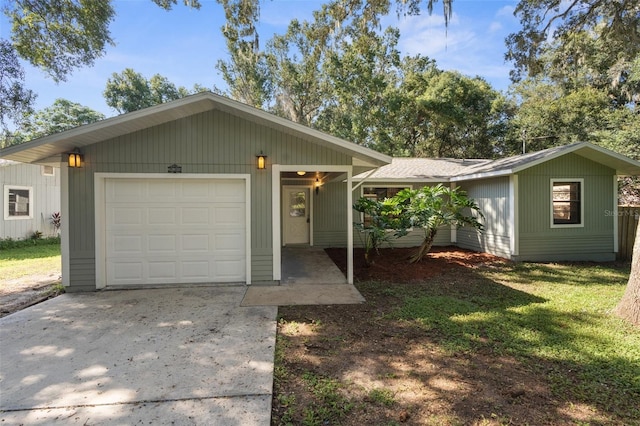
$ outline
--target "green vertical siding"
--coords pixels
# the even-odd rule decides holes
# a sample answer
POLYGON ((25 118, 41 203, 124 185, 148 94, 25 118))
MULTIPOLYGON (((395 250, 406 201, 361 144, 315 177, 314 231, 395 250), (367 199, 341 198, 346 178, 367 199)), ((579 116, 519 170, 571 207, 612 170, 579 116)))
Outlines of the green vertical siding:
MULTIPOLYGON (((322 186, 317 195, 314 194, 314 245, 322 247, 347 247, 347 182, 329 182, 322 186)), ((354 244, 357 237, 356 238, 354 234, 354 244)))
POLYGON ((226 173, 251 175, 251 219, 252 282, 271 281, 273 276, 272 253, 271 164, 293 164, 346 165, 351 164, 351 157, 291 135, 251 122, 221 111, 209 111, 149 128, 89 146, 84 149, 85 165, 82 169, 69 169, 70 211, 70 222, 74 229, 70 242, 70 290, 82 288, 95 288, 95 237, 94 182, 93 176, 94 172, 125 173, 167 173, 167 167, 175 162, 182 166, 182 173, 226 173), (267 170, 256 170, 256 155, 261 152, 267 155, 267 170))
POLYGON ((612 211, 614 203, 613 180, 614 170, 575 154, 569 154, 531 168, 519 173, 520 251, 518 260, 592 260, 601 261, 614 259, 613 235, 614 219, 607 211, 612 211), (583 227, 551 228, 551 205, 550 182, 552 178, 584 178, 584 196, 583 227))

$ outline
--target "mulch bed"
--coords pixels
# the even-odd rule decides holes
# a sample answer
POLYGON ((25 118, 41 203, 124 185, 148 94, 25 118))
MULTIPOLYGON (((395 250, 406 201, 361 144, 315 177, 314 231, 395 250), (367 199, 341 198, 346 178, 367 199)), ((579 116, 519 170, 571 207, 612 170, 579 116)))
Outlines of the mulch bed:
MULTIPOLYGON (((423 280, 462 267, 475 268, 482 265, 488 265, 507 262, 507 260, 487 253, 480 253, 451 246, 444 247, 434 247, 421 262, 409 266, 408 259, 416 248, 386 248, 380 249, 380 254, 375 257, 372 265, 367 266, 364 255, 364 248, 354 248, 354 281, 367 281, 372 280, 390 282, 400 282, 409 283, 423 280)), ((342 271, 346 274, 346 248, 329 248, 325 250, 331 258, 342 271)))

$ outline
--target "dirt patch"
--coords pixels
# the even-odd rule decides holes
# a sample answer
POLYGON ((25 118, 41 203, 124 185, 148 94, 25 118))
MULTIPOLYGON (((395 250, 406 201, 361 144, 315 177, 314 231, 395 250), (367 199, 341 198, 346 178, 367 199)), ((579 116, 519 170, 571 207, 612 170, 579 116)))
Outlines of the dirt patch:
MULTIPOLYGON (((478 268, 490 268, 508 261, 491 255, 447 247, 434 249, 422 263, 408 267, 406 261, 411 249, 385 249, 372 266, 365 266, 363 253, 357 249, 354 258, 354 274, 356 286, 366 299, 364 304, 335 306, 292 306, 280 308, 278 330, 279 348, 277 355, 281 371, 276 371, 273 403, 272 424, 409 425, 504 425, 508 424, 571 425, 586 421, 601 424, 619 424, 601 413, 592 412, 589 407, 561 402, 553 396, 552 385, 541 371, 546 370, 544 365, 531 365, 506 354, 495 353, 490 346, 466 351, 450 350, 436 328, 423 328, 407 322, 390 319, 390 314, 403 303, 396 294, 415 294, 430 286, 429 295, 445 287, 459 291, 479 291, 486 282, 476 273, 478 268), (326 401, 327 390, 333 386, 333 400, 326 401), (320 417, 310 418, 314 412, 320 417)), ((326 250, 341 269, 346 270, 346 253, 344 249, 326 250)), ((469 339, 482 337, 464 336, 469 339)))
POLYGON ((3 281, 0 287, 0 318, 58 295, 62 292, 59 285, 61 281, 60 270, 54 270, 43 273, 26 276, 20 278, 3 281))

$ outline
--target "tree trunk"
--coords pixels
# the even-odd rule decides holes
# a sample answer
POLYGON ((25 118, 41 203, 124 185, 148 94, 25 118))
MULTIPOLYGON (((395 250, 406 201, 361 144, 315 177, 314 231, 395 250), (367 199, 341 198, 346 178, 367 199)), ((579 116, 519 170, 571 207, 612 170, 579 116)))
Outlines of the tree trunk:
POLYGON ((636 326, 640 327, 640 226, 637 226, 636 235, 633 251, 631 271, 625 293, 614 311, 618 316, 636 326))
POLYGON ((433 244, 437 231, 437 229, 430 229, 426 231, 425 238, 414 254, 409 257, 409 263, 416 263, 420 262, 423 258, 430 250, 433 244))

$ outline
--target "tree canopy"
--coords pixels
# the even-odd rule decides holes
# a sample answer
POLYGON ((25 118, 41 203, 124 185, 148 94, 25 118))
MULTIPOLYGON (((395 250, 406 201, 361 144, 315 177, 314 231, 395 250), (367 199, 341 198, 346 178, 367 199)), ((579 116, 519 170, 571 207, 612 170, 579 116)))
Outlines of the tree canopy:
POLYGON ((25 87, 24 76, 24 70, 19 61, 15 51, 8 41, 0 39, 0 130, 2 134, 2 145, 6 145, 6 141, 9 137, 9 122, 19 123, 23 120, 25 116, 33 111, 33 106, 36 96, 33 92, 25 87))
POLYGON ((105 91, 103 93, 107 105, 113 108, 121 114, 138 110, 181 98, 194 93, 209 90, 196 84, 191 91, 183 86, 178 87, 163 76, 156 74, 147 80, 142 74, 138 73, 131 68, 127 68, 120 73, 113 73, 111 78, 107 80, 105 91))
POLYGON ((104 115, 90 108, 74 102, 64 99, 56 99, 52 105, 41 110, 27 114, 20 127, 14 132, 10 141, 6 141, 7 145, 29 141, 38 138, 57 133, 83 125, 88 124, 104 119, 104 115))

